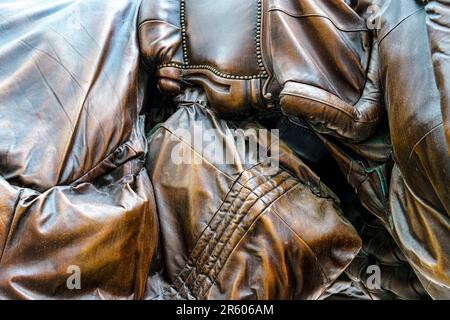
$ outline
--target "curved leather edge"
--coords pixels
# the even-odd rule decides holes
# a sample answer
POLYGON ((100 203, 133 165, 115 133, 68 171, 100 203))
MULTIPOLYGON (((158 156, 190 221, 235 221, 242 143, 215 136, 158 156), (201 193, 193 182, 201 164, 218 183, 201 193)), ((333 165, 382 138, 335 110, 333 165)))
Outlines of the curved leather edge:
POLYGON ((320 88, 309 85, 291 81, 287 82, 280 95, 281 108, 286 114, 303 117, 315 124, 319 126, 320 133, 331 135, 352 142, 361 142, 367 139, 373 135, 377 129, 384 114, 384 105, 380 89, 380 82, 378 70, 379 64, 378 48, 375 43, 372 53, 366 83, 361 97, 355 105, 351 105, 335 95, 320 88))

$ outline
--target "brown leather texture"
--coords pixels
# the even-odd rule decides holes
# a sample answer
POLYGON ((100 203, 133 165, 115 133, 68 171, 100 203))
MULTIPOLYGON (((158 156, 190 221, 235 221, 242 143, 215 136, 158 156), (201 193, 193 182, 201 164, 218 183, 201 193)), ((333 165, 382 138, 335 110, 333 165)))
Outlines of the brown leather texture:
MULTIPOLYGON (((261 158, 255 163, 247 161, 255 157, 229 132, 237 125, 220 119, 190 92, 183 107, 158 129, 149 140, 149 151, 146 165, 154 186, 160 220, 162 268, 149 281, 149 299, 317 299, 345 269, 360 250, 361 240, 351 224, 344 218, 335 195, 321 183, 319 178, 284 146, 280 145, 280 168, 271 167, 270 158, 261 158), (213 157, 202 149, 200 144, 192 139, 200 129, 214 131, 215 141, 224 140, 223 150, 233 154, 238 161, 228 164, 217 165, 213 157), (183 150, 193 159, 193 163, 172 164, 171 155, 179 150, 183 150)), ((261 129, 260 125, 251 122, 240 128, 248 131, 261 129)))
POLYGON ((450 67, 450 60, 449 56, 450 52, 450 2, 447 0, 438 0, 436 1, 429 1, 426 7, 427 17, 427 27, 431 50, 436 81, 441 97, 441 109, 444 129, 447 143, 448 151, 450 153, 450 99, 449 95, 450 89, 450 84, 448 79, 446 76, 450 67))
POLYGON ((450 161, 449 108, 450 0, 153 0, 101 1, 0 0, 0 299, 330 299, 344 296, 362 299, 393 299, 450 298, 450 161), (272 153, 279 144, 278 167, 266 157, 251 163, 254 157, 230 135, 230 130, 261 130, 277 128, 284 124, 284 140, 257 141, 272 153), (198 125, 215 133, 215 147, 234 154, 239 163, 219 163, 180 133, 194 133, 198 125), (366 269, 373 264, 382 269, 382 288, 368 289, 366 269), (72 290, 66 285, 74 266, 81 271, 81 290, 72 290), (175 163, 172 155, 182 149, 188 150, 195 164, 175 163))
POLYGON ((436 298, 448 298, 450 285, 449 243, 450 237, 450 199, 448 195, 450 178, 450 155, 447 147, 441 105, 440 92, 436 80, 436 74, 433 68, 433 49, 429 44, 427 25, 428 17, 424 7, 420 3, 412 1, 391 2, 385 9, 388 14, 382 15, 381 28, 377 36, 380 50, 380 70, 389 121, 395 166, 391 182, 388 224, 390 229, 411 264, 424 279, 422 285, 436 298), (409 37, 411 33, 415 35, 414 39, 409 37))
POLYGON ((140 82, 140 54, 136 27, 139 5, 138 1, 68 1, 56 3, 45 1, 19 1, 0 4, 0 159, 0 299, 94 299, 143 298, 145 290, 145 282, 158 238, 156 210, 151 182, 143 164, 146 147, 143 118, 139 116, 144 96, 140 82), (69 290, 67 283, 73 265, 81 270, 81 290, 69 290))

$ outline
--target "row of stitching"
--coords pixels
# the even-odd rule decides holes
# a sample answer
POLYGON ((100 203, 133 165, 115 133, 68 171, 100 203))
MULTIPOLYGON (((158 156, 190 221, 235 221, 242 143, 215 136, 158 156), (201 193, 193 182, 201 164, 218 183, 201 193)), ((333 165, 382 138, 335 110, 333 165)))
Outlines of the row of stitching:
POLYGON ((224 219, 221 221, 220 226, 216 231, 218 231, 219 235, 212 239, 213 245, 201 264, 194 267, 194 277, 192 277, 193 283, 191 284, 194 295, 198 297, 202 290, 203 284, 208 281, 209 271, 208 273, 209 268, 213 267, 218 260, 223 250, 224 243, 228 243, 229 239, 230 230, 234 231, 234 230, 241 221, 243 217, 240 210, 248 201, 252 201, 252 208, 258 199, 252 200, 251 198, 252 194, 245 187, 243 193, 244 197, 239 199, 240 201, 236 202, 234 206, 227 212, 225 212, 224 219))
MULTIPOLYGON (((187 296, 191 291, 190 287, 187 284, 195 272, 195 266, 199 264, 199 260, 205 256, 210 251, 208 250, 211 240, 211 232, 214 238, 214 230, 218 229, 218 228, 224 219, 222 215, 226 215, 239 199, 238 195, 241 194, 244 187, 240 182, 236 182, 235 186, 241 187, 233 192, 230 191, 219 211, 213 218, 197 243, 198 243, 197 248, 194 248, 193 253, 183 270, 179 274, 175 282, 175 287, 180 295, 187 296), (218 220, 219 224, 215 229, 211 227, 214 223, 218 223, 215 221, 218 220), (185 277, 184 273, 189 273, 185 277), (184 288, 184 292, 180 290, 184 288)), ((241 176, 239 180, 243 177, 241 176)))
MULTIPOLYGON (((196 248, 194 248, 193 253, 191 257, 183 269, 179 274, 176 279, 174 283, 175 288, 180 295, 185 296, 192 291, 187 283, 193 275, 195 270, 195 266, 197 265, 199 260, 208 252, 208 248, 210 244, 210 240, 211 226, 212 221, 204 232, 196 248), (184 276, 185 272, 188 275, 184 276), (180 290, 184 289, 184 291, 180 290)), ((234 190, 234 192, 230 192, 221 208, 216 216, 220 218, 220 214, 224 212, 228 212, 230 207, 240 198, 237 196, 232 196, 237 192, 238 195, 242 192, 243 186, 239 184, 234 185, 236 186, 240 186, 239 190, 234 190), (231 202, 230 199, 234 199, 231 202)))
POLYGON ((235 227, 228 241, 224 244, 220 255, 215 263, 212 267, 203 284, 202 288, 203 290, 198 294, 201 296, 205 295, 216 281, 226 262, 240 242, 247 233, 250 228, 267 210, 281 196, 285 193, 288 192, 298 184, 298 181, 290 176, 284 180, 278 185, 273 188, 272 190, 265 194, 265 196, 269 196, 271 200, 266 202, 261 198, 257 199, 264 203, 264 207, 253 215, 249 217, 245 213, 241 223, 235 227), (242 232, 241 234, 235 232, 241 228, 242 232), (209 278, 209 283, 206 282, 209 278))
MULTIPOLYGON (((227 258, 230 251, 226 249, 230 243, 232 248, 238 241, 232 241, 237 230, 241 227, 244 229, 254 221, 261 211, 255 211, 254 207, 259 200, 264 204, 260 197, 253 191, 268 184, 271 184, 272 180, 267 180, 267 181, 251 190, 247 196, 244 203, 249 199, 251 195, 255 196, 255 200, 250 204, 250 208, 244 211, 242 207, 237 208, 237 210, 228 215, 230 222, 230 227, 224 229, 224 230, 208 261, 200 269, 200 274, 204 277, 196 279, 197 285, 194 287, 196 296, 200 294, 199 289, 203 287, 208 281, 213 282, 221 270, 221 266, 220 262, 227 258)), ((279 192, 278 188, 290 178, 291 177, 282 177, 282 181, 274 185, 265 195, 270 195, 274 190, 279 192)))
POLYGON ((198 65, 190 65, 189 57, 187 25, 186 6, 186 0, 180 0, 180 24, 182 43, 183 65, 175 63, 169 63, 158 66, 158 68, 169 67, 174 67, 182 69, 204 69, 209 70, 218 76, 229 79, 244 80, 267 78, 268 74, 266 69, 262 60, 262 9, 262 0, 257 0, 257 11, 255 31, 255 54, 258 64, 260 70, 258 74, 254 75, 235 75, 222 72, 218 70, 218 68, 208 64, 198 65))
POLYGON ((185 65, 189 64, 188 54, 187 47, 187 35, 186 18, 185 11, 186 7, 186 3, 185 0, 180 0, 180 23, 181 29, 182 47, 183 61, 185 65))
POLYGON ((222 78, 234 80, 245 80, 260 79, 264 79, 268 77, 268 75, 266 72, 262 72, 256 75, 242 75, 232 74, 220 71, 215 67, 211 65, 207 64, 197 65, 184 65, 177 63, 173 62, 171 63, 167 63, 159 65, 157 69, 172 67, 184 70, 207 70, 222 78))
MULTIPOLYGON (((229 201, 230 197, 235 202, 237 197, 233 196, 233 193, 240 192, 244 186, 239 182, 243 179, 242 175, 249 170, 247 170, 240 174, 239 178, 233 183, 230 189, 225 196, 223 204, 216 211, 208 224, 202 232, 199 238, 194 246, 194 250, 192 252, 191 257, 187 263, 191 265, 196 264, 194 260, 198 260, 199 255, 203 253, 204 247, 199 251, 200 244, 202 240, 205 240, 206 234, 211 226, 215 221, 217 217, 221 213, 224 206, 230 207, 233 204, 229 201), (239 191, 235 190, 235 186, 240 186, 239 191)), ((254 175, 246 182, 249 182, 261 176, 259 175, 254 175)), ((253 167, 248 169, 251 170, 255 168, 253 167)), ((255 166, 256 168, 259 164, 255 166)))
MULTIPOLYGON (((195 282, 196 266, 199 266, 200 259, 204 257, 209 252, 214 250, 214 247, 208 251, 208 249, 213 241, 217 230, 224 224, 229 213, 233 211, 232 209, 240 199, 239 196, 244 188, 243 184, 237 183, 241 187, 236 191, 234 193, 230 193, 230 197, 224 201, 227 205, 222 206, 219 212, 213 219, 208 228, 205 232, 202 241, 200 241, 200 248, 192 250, 194 254, 184 268, 184 272, 182 271, 177 278, 177 282, 175 287, 180 291, 180 295, 184 293, 179 290, 181 290, 180 285, 182 285, 186 292, 191 292, 189 284, 193 281, 190 281, 193 277, 195 282), (188 271, 188 276, 183 278, 183 273, 188 271), (218 224, 214 229, 212 225, 218 222, 218 224), (195 253, 201 251, 199 256, 195 255, 195 253), (210 238, 212 232, 212 241, 210 238), (230 198, 234 200, 229 201, 230 198)), ((241 181, 243 176, 242 174, 240 179, 241 181)), ((220 241, 221 233, 218 240, 220 241)), ((244 197, 243 201, 247 200, 244 197)))

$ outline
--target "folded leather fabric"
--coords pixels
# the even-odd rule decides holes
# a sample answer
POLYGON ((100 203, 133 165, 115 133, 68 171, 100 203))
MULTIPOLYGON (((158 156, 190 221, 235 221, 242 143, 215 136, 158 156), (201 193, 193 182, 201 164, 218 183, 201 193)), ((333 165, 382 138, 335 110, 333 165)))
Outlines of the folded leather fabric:
MULTIPOLYGON (((255 157, 255 150, 245 147, 252 143, 241 143, 231 130, 236 129, 254 133, 264 128, 251 121, 244 126, 218 119, 194 93, 190 92, 180 98, 183 106, 150 137, 146 166, 155 190, 161 232, 160 253, 161 268, 149 276, 147 299, 317 299, 345 269, 359 251, 361 244, 360 238, 349 222, 344 219, 335 196, 306 165, 281 143, 279 149, 280 166, 271 165, 270 157, 255 157), (203 138, 199 132, 208 132, 214 136, 207 139, 219 151, 213 152, 201 142, 203 138), (175 164, 172 157, 181 152, 189 161, 175 164), (224 164, 216 155, 227 153, 235 160, 224 164)), ((274 152, 275 139, 264 145, 264 139, 258 135, 258 143, 274 152)))
MULTIPOLYGON (((410 263, 421 279, 424 287, 435 298, 450 298, 450 199, 448 195, 450 178, 450 155, 448 151, 441 108, 442 96, 446 94, 443 82, 437 83, 435 79, 445 69, 434 70, 427 26, 427 16, 424 5, 419 1, 402 1, 382 1, 382 11, 380 15, 380 28, 376 32, 376 40, 379 46, 380 74, 389 121, 393 155, 395 163, 390 183, 389 198, 389 209, 386 224, 410 263)), ((446 17, 442 14, 439 20, 445 25, 446 17)))
POLYGON ((142 119, 139 115, 143 98, 139 75, 140 54, 136 31, 139 1, 1 1, 0 6, 0 274, 0 298, 29 299, 74 299, 143 298, 146 278, 157 240, 157 220, 151 183, 144 167, 146 145, 142 119), (68 286, 67 282, 76 271, 80 271, 80 289, 68 286))
MULTIPOLYGON (((175 275, 192 267, 187 263, 177 270, 178 259, 189 254, 179 243, 181 235, 199 243, 196 249, 201 249, 206 238, 215 251, 203 269, 195 265, 200 275, 186 279, 186 287, 196 280, 191 292, 196 298, 239 297, 316 298, 342 272, 360 249, 360 240, 353 228, 340 215, 336 200, 309 169, 294 157, 285 156, 293 171, 279 170, 272 174, 263 162, 254 167, 224 168, 226 175, 206 165, 201 173, 208 173, 198 185, 192 184, 193 199, 167 192, 167 176, 157 178, 151 163, 161 169, 160 174, 176 175, 174 182, 180 189, 192 173, 189 169, 158 162, 169 154, 157 149, 154 137, 148 152, 144 131, 144 119, 139 115, 143 104, 145 83, 141 70, 137 26, 145 23, 138 1, 105 1, 88 0, 52 2, 42 1, 0 2, 0 58, 9 63, 0 65, 0 99, 1 103, 0 170, 0 298, 39 299, 74 298, 81 299, 144 298, 148 274, 160 256, 153 257, 157 247, 163 249, 166 265, 163 274, 171 274, 176 289, 175 275), (248 287, 238 280, 239 274, 253 278, 257 269, 263 270, 268 277, 252 280, 248 287), (80 270, 80 288, 69 288, 68 281, 73 270, 80 270), (149 168, 160 198, 156 207, 152 183, 144 166, 146 153, 149 168), (224 233, 208 231, 201 237, 202 225, 225 227, 224 233), (230 198, 236 205, 222 210, 212 219, 214 204, 231 205, 230 198), (224 288, 213 287, 210 279, 229 278, 224 288), (186 232, 172 235, 169 231, 174 218, 179 218, 172 227, 186 232), (250 269, 236 261, 247 255, 250 269), (158 232, 157 209, 161 219, 161 238, 158 232), (232 269, 221 267, 229 257, 232 269), (224 249, 220 239, 229 239, 224 249)), ((209 124, 220 121, 208 112, 192 109, 209 124)), ((147 296, 160 285, 151 272, 147 296)), ((191 125, 189 116, 182 123, 191 125)))
POLYGON ((345 1, 309 0, 300 1, 268 0, 243 1, 237 0, 161 0, 142 7, 147 19, 140 26, 140 36, 144 43, 143 50, 144 60, 158 64, 157 73, 161 90, 168 93, 176 93, 183 83, 202 87, 207 95, 211 107, 223 116, 240 116, 269 108, 279 100, 282 109, 286 114, 304 117, 320 125, 326 133, 344 137, 350 141, 363 141, 374 133, 383 115, 383 108, 378 99, 376 61, 370 64, 372 48, 370 33, 362 17, 345 1), (369 69, 371 77, 367 80, 369 69), (227 11, 227 18, 222 17, 227 11))
POLYGON ((35 299, 221 299, 319 299, 341 290, 356 296, 418 298, 428 295, 437 299, 450 297, 450 169, 449 106, 450 0, 133 0, 113 1, 91 0, 0 0, 0 298, 35 299), (381 231, 370 238, 344 218, 346 208, 308 165, 323 163, 334 158, 341 171, 336 186, 345 185, 351 196, 377 219, 381 231), (255 121, 261 114, 277 114, 291 150, 277 138, 265 139, 256 134, 266 129, 255 121), (381 291, 364 290, 365 270, 371 262, 384 267, 381 291), (197 129, 206 129, 212 140, 198 144, 185 136, 196 137, 197 129), (217 161, 214 154, 232 154, 233 163, 217 161), (246 148, 255 144, 268 152, 267 158, 246 148), (174 161, 184 149, 194 162, 174 161), (233 135, 233 131, 246 133, 244 143, 233 135), (381 241, 387 229, 395 242, 381 241), (78 283, 70 283, 78 273, 78 283), (355 289, 349 282, 362 284, 355 289), (421 282, 409 271, 410 266, 421 282))

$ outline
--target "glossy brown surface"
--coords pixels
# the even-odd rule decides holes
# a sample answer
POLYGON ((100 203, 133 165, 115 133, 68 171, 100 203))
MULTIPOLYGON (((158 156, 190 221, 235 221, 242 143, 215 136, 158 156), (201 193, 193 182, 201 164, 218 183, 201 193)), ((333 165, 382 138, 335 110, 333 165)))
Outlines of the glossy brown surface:
POLYGON ((372 25, 372 0, 147 0, 103 1, 0 0, 0 298, 7 299, 324 299, 344 293, 355 298, 390 298, 417 299, 430 295, 434 299, 450 298, 450 137, 449 132, 450 0, 378 0, 379 25, 372 25), (229 134, 229 129, 259 129, 280 126, 279 116, 291 130, 281 146, 277 171, 263 158, 256 164, 247 161, 249 154, 230 136, 222 147, 243 160, 238 164, 217 163, 176 132, 180 127, 191 133, 198 126, 211 129, 219 140, 229 134), (365 270, 372 262, 382 267, 382 288, 368 290, 365 270), (171 157, 181 145, 197 152, 198 164, 178 164, 171 157), (66 283, 73 265, 81 269, 81 290, 70 290, 66 283), (293 145, 309 134, 308 149, 293 145), (154 116, 166 112, 170 117, 154 116))
POLYGON ((75 298, 143 298, 145 281, 157 238, 156 211, 151 183, 143 162, 146 146, 143 130, 143 120, 139 117, 143 96, 139 80, 139 51, 136 28, 139 3, 134 1, 91 1, 73 2, 26 1, 16 2, 1 1, 0 7, 0 104, 0 297, 20 299, 75 298), (68 290, 66 283, 70 266, 78 266, 82 273, 81 290, 68 290))
MULTIPOLYGON (((350 224, 344 219, 335 196, 305 164, 282 145, 280 149, 281 168, 274 169, 267 158, 262 158, 255 164, 246 160, 254 157, 249 150, 239 144, 229 130, 233 128, 233 124, 220 120, 204 105, 194 102, 200 100, 190 93, 184 99, 188 104, 176 113, 150 137, 147 168, 154 186, 160 220, 162 271, 149 279, 149 299, 317 299, 322 293, 343 271, 359 251, 361 245, 359 236, 350 224), (205 130, 214 129, 216 142, 222 138, 225 142, 223 148, 240 160, 234 163, 218 165, 212 156, 203 153, 198 144, 176 131, 182 129, 193 134, 200 127, 205 130), (174 165, 167 150, 176 150, 183 147, 196 158, 199 162, 174 165)), ((242 129, 253 130, 260 128, 257 123, 249 123, 242 129)))
MULTIPOLYGON (((437 53, 430 47, 426 21, 430 18, 422 6, 414 3, 399 5, 392 4, 386 9, 396 12, 383 21, 379 35, 382 85, 385 90, 394 158, 396 163, 391 182, 389 212, 389 224, 394 236, 413 267, 417 269, 420 276, 424 278, 423 283, 434 298, 448 298, 450 285, 450 241, 450 199, 449 195, 450 185, 450 156, 445 137, 441 105, 446 100, 440 99, 440 94, 445 96, 446 92, 444 88, 440 91, 436 78, 440 73, 433 69, 432 55, 437 53), (411 88, 407 94, 401 92, 403 88, 411 88), (414 39, 406 40, 411 33, 415 35, 414 39), (411 60, 416 64, 413 68, 411 60)), ((445 45, 445 36, 440 43, 445 45)))

